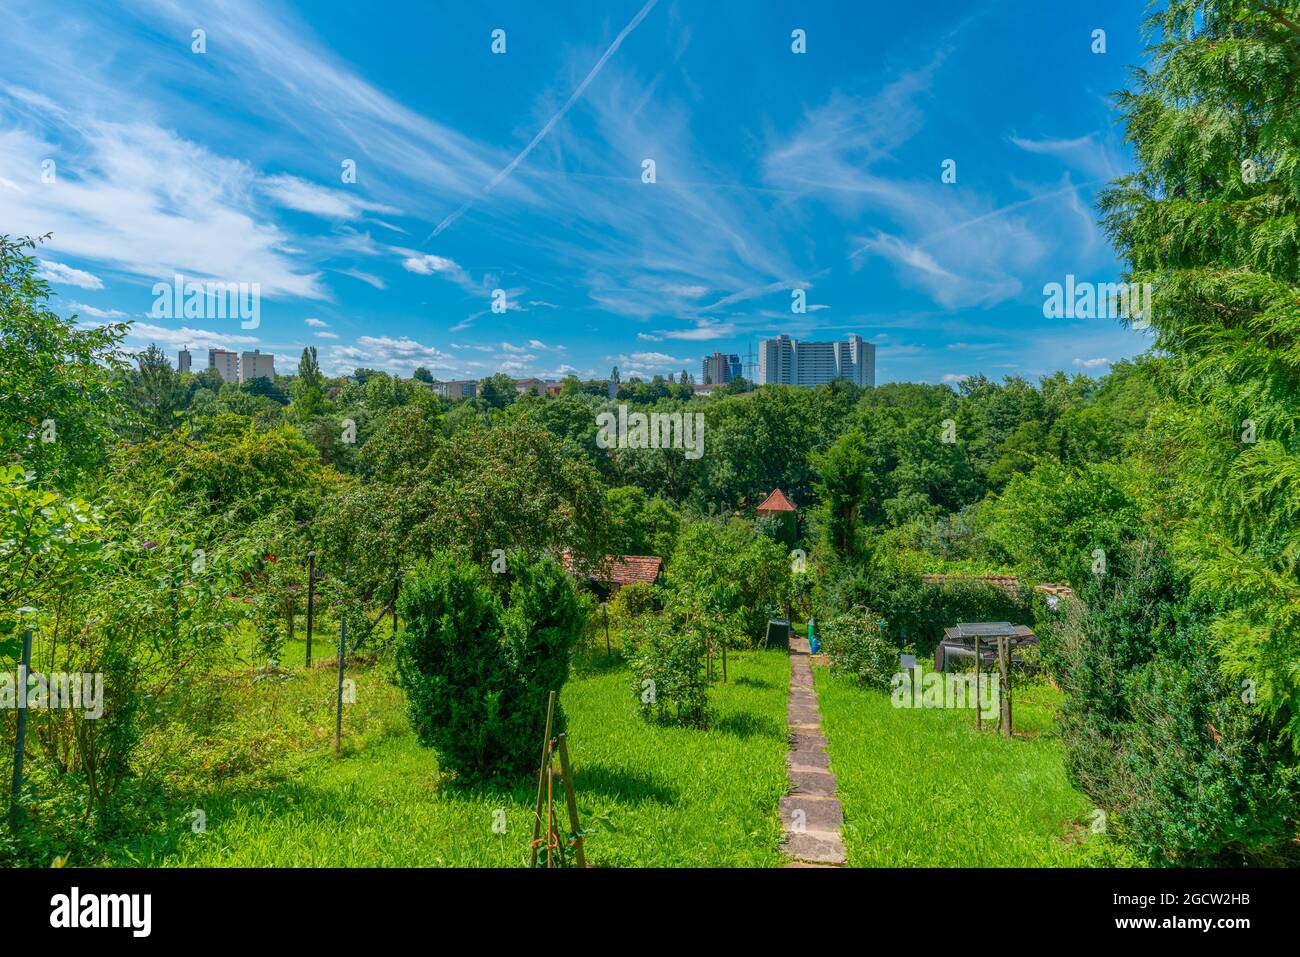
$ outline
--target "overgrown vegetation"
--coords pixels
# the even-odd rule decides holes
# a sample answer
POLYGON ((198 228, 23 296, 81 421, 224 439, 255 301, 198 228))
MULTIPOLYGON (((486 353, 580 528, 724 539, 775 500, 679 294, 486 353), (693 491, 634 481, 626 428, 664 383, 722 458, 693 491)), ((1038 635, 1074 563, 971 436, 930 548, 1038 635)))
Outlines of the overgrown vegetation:
MULTIPOLYGON (((231 702, 280 701, 308 751, 320 745, 331 699, 321 672, 297 673, 308 553, 315 553, 319 662, 341 625, 370 677, 395 676, 419 740, 437 749, 439 773, 519 783, 536 759, 547 692, 563 691, 576 641, 605 624, 555 557, 598 567, 606 555, 657 555, 666 561, 660 584, 627 586, 608 603, 612 653, 602 658, 601 707, 618 697, 620 729, 649 751, 763 735, 764 748, 729 752, 762 765, 764 800, 781 720, 729 712, 742 690, 709 678, 724 654, 753 662, 768 619, 816 616, 838 674, 826 676, 832 756, 850 793, 879 785, 891 732, 962 762, 943 781, 977 773, 976 760, 1044 787, 1045 801, 995 818, 1019 833, 1006 857, 994 858, 986 829, 968 844, 972 863, 1060 863, 1056 829, 1088 803, 1104 811, 1114 858, 1157 864, 1293 863, 1300 820, 1300 578, 1300 287, 1300 107, 1291 64, 1300 61, 1300 3, 1171 0, 1151 13, 1152 61, 1117 100, 1139 168, 1106 191, 1100 213, 1135 283, 1152 283, 1152 350, 1102 376, 971 377, 956 385, 753 387, 739 381, 706 397, 666 379, 621 383, 616 398, 643 411, 704 413, 707 454, 689 460, 678 449, 598 449, 595 416, 611 407, 604 382, 565 381, 558 396, 520 394, 503 374, 484 380, 475 399, 442 400, 427 381, 364 368, 333 376, 305 349, 294 375, 233 384, 212 370, 178 375, 160 350, 124 354, 125 324, 85 327, 54 312, 29 239, 0 241, 0 671, 14 670, 22 628, 32 628, 36 668, 105 675, 102 718, 69 709, 32 712, 23 829, 0 844, 0 858, 44 865, 60 852, 123 861, 93 848, 119 848, 206 772, 189 764, 191 751, 248 788, 291 747, 287 732, 236 720, 231 702), (1059 742, 988 742, 933 715, 892 715, 879 688, 903 650, 928 657, 948 624, 1000 619, 1037 629, 1045 675, 1061 689, 1041 710, 1059 742), (799 506, 796 556, 753 508, 777 487, 799 506), (1049 611, 1036 584, 1069 584, 1078 596, 1049 611), (372 623, 397 593, 398 634, 372 623)), ((907 847, 887 830, 916 822, 898 810, 918 795, 894 786, 890 800, 845 799, 855 862, 926 863, 969 815, 945 804, 907 847)), ((746 828, 774 842, 774 821, 747 810, 746 828)), ((375 740, 395 735, 390 708, 376 705, 375 740)), ((771 863, 774 851, 725 853, 718 860, 771 863)), ((0 708, 0 741, 13 739, 13 711, 0 708)), ((264 819, 232 792, 247 827, 264 819)))

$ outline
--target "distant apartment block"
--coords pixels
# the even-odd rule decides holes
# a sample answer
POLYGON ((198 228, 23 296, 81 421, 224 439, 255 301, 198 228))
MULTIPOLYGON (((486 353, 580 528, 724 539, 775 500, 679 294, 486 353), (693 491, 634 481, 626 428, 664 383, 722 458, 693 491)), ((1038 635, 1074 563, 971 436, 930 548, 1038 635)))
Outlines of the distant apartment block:
POLYGON ((857 385, 871 387, 875 386, 875 347, 855 334, 840 342, 812 342, 793 339, 786 334, 775 338, 762 341, 759 351, 758 384, 781 384, 811 386, 828 383, 836 379, 846 379, 857 385))
POLYGON ((443 398, 454 401, 465 398, 472 398, 476 396, 478 384, 477 380, 456 380, 444 382, 434 381, 430 386, 436 394, 443 398))
POLYGON ((210 348, 208 352, 208 368, 216 369, 224 382, 239 382, 239 357, 237 353, 220 349, 210 348))
POLYGON ((179 373, 186 373, 191 371, 192 361, 192 356, 188 349, 181 349, 178 354, 178 358, 177 369, 179 373))
POLYGON ((702 375, 701 382, 713 385, 721 385, 742 376, 742 365, 739 355, 716 352, 703 360, 702 375))
POLYGON ((239 371, 239 381, 247 382, 257 378, 265 378, 273 381, 275 376, 274 367, 274 356, 270 354, 262 354, 259 349, 251 352, 245 351, 240 358, 239 371))

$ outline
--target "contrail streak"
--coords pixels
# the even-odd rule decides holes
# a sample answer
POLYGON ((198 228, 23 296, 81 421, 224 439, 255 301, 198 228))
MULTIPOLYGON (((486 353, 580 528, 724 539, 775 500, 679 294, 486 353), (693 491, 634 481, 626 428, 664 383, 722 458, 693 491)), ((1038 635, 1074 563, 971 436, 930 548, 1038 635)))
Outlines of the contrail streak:
MULTIPOLYGON (((565 115, 599 73, 605 64, 620 46, 623 41, 640 23, 656 5, 657 0, 649 0, 618 35, 564 104, 546 123, 521 152, 512 159, 510 163, 497 173, 481 192, 485 195, 490 193, 497 185, 508 177, 565 115)), ((456 221, 472 205, 472 201, 468 201, 442 220, 425 241, 434 238, 456 221)))

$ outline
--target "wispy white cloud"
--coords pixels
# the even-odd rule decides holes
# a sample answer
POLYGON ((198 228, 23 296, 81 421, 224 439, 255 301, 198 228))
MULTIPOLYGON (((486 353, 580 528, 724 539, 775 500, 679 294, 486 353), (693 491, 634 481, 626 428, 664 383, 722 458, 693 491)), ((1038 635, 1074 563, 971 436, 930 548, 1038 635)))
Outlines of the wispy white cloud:
POLYGON ((113 309, 103 309, 92 305, 75 302, 69 302, 68 307, 70 311, 102 319, 123 319, 127 317, 128 313, 113 309))
POLYGON ((38 277, 57 284, 70 285, 87 289, 103 289, 103 283, 100 278, 88 272, 68 266, 64 264, 41 259, 38 277))

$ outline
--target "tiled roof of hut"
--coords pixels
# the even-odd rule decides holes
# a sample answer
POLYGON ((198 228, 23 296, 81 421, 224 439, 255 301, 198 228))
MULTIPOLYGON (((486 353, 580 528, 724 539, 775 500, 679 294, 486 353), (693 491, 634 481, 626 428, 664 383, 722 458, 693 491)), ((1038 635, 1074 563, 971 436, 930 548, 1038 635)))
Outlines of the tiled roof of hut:
POLYGON ((586 573, 588 577, 599 581, 622 585, 640 582, 652 584, 658 579, 664 561, 660 556, 606 555, 603 562, 598 565, 579 561, 567 549, 562 556, 564 567, 571 574, 577 574, 581 571, 586 573))
POLYGON ((798 509, 778 487, 757 507, 756 512, 794 512, 798 509))

